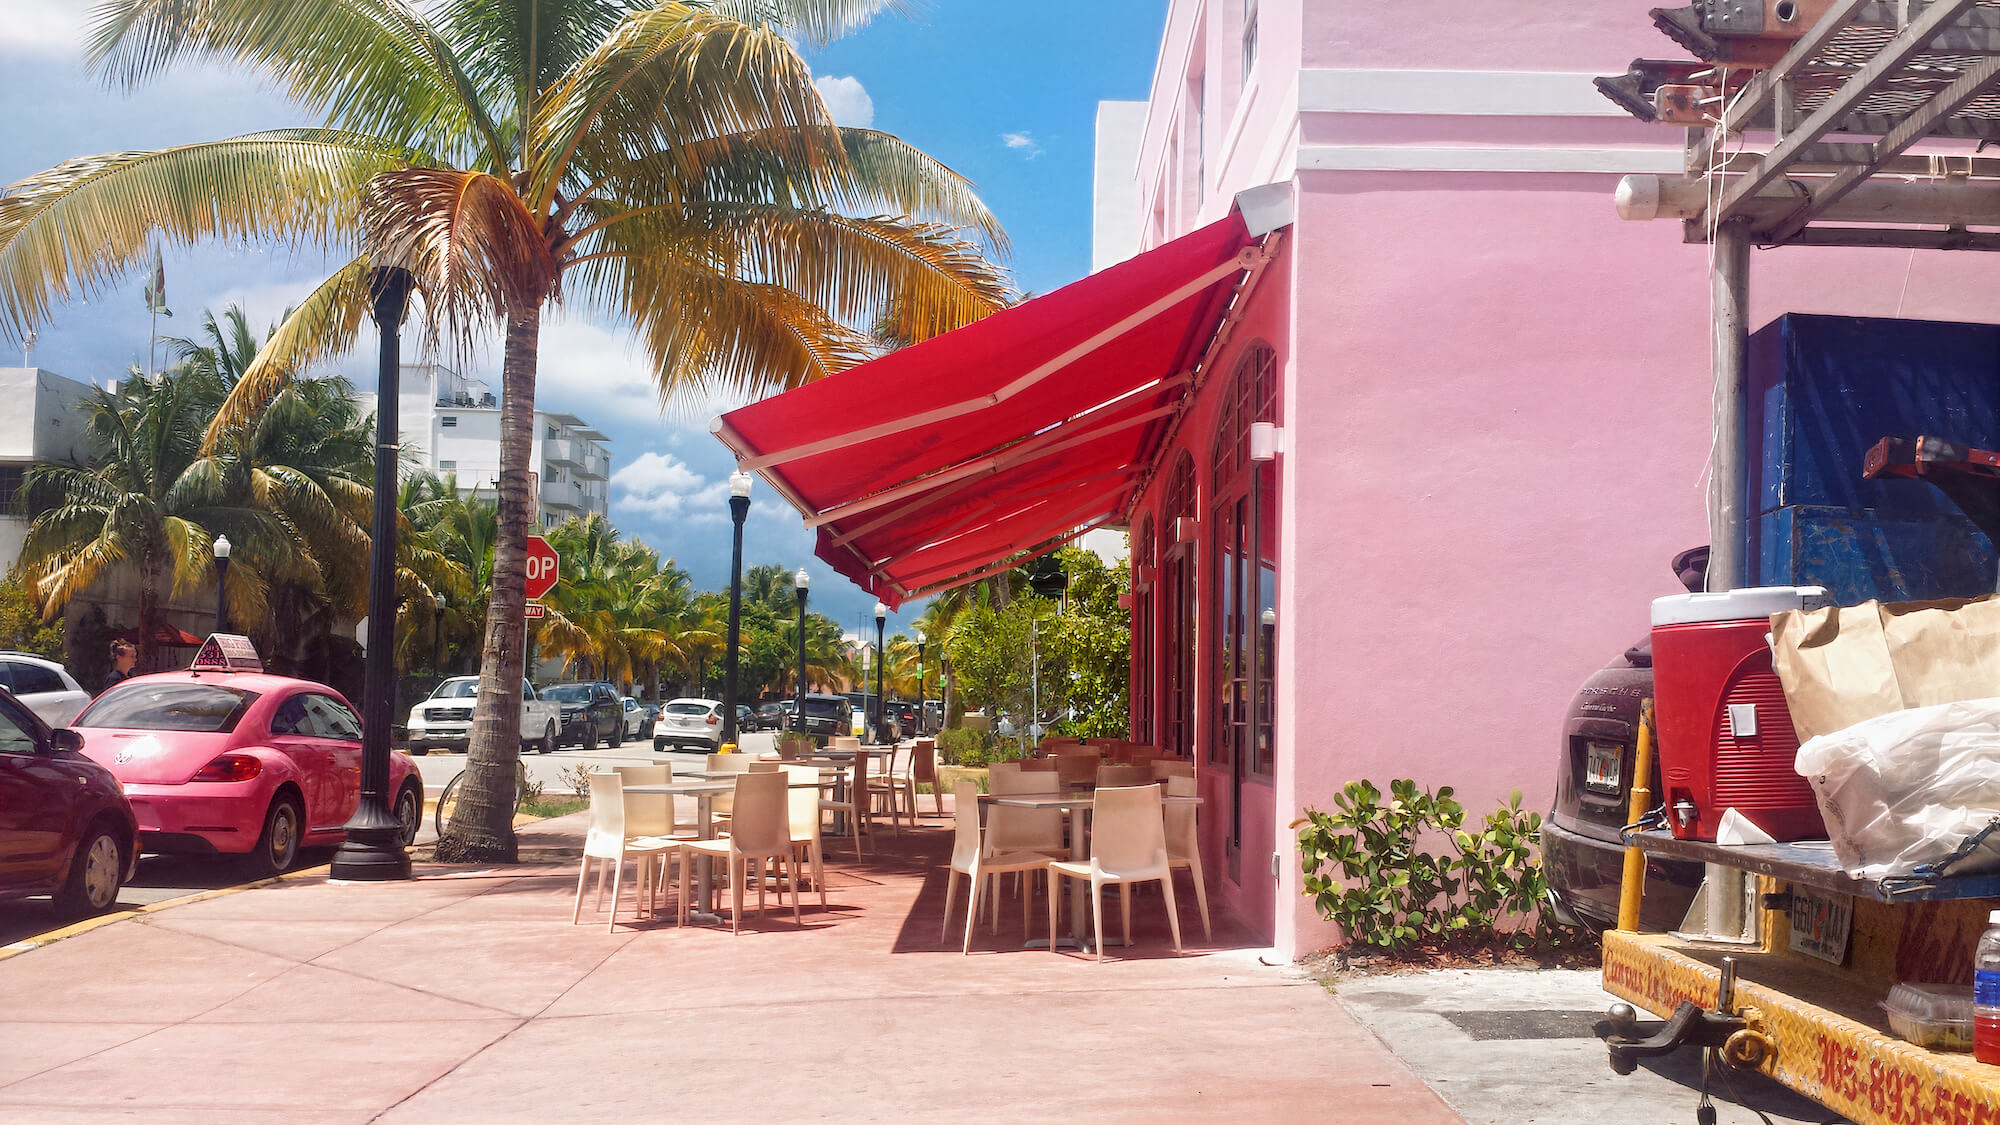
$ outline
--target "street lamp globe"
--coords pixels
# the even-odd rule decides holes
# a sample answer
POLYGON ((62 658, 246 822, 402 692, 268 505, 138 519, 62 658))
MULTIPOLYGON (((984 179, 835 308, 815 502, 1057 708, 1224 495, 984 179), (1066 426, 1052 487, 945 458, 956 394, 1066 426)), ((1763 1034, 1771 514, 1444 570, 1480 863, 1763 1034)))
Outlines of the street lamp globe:
POLYGON ((729 479, 729 493, 732 498, 747 498, 751 493, 753 478, 749 473, 738 471, 732 473, 729 479))
POLYGON ((801 567, 795 574, 795 589, 801 593, 808 591, 810 584, 810 578, 808 573, 805 568, 801 567))
POLYGON ((219 560, 226 560, 230 558, 232 546, 226 535, 218 535, 213 542, 213 556, 219 560))

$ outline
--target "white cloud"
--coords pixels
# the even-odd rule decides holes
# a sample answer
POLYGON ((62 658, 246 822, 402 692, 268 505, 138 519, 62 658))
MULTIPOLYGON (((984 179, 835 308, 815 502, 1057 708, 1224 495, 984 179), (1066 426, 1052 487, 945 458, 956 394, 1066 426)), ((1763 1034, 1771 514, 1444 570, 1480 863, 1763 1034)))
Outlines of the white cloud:
POLYGON ((821 76, 815 79, 814 83, 836 124, 844 127, 867 128, 873 125, 874 107, 870 96, 860 81, 854 77, 821 76))
POLYGON ((74 55, 82 45, 85 10, 84 0, 0 0, 0 54, 74 55))
POLYGON ((1007 149, 1020 151, 1027 160, 1034 160, 1043 154, 1043 148, 1033 137, 1031 132, 1030 131, 1010 132, 1001 134, 1002 143, 1007 149))
POLYGON ((610 480, 613 491, 612 507, 619 512, 629 511, 656 516, 674 516, 691 507, 700 508, 711 492, 719 494, 712 499, 718 502, 725 483, 712 484, 682 461, 671 456, 649 451, 613 473, 610 480))

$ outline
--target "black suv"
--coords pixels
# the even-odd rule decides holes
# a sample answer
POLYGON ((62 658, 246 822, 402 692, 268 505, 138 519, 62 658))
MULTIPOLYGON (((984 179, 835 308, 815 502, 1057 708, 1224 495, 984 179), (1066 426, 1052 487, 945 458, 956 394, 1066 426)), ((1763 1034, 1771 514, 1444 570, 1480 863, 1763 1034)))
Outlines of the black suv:
POLYGON ((851 727, 853 709, 847 699, 838 695, 809 694, 804 697, 802 716, 794 717, 792 729, 818 738, 848 735, 851 727))
POLYGON ((586 750, 595 750, 601 738, 614 748, 622 744, 624 731, 624 715, 622 697, 614 686, 606 681, 553 685, 541 691, 542 699, 559 702, 562 712, 561 742, 578 745, 586 750))

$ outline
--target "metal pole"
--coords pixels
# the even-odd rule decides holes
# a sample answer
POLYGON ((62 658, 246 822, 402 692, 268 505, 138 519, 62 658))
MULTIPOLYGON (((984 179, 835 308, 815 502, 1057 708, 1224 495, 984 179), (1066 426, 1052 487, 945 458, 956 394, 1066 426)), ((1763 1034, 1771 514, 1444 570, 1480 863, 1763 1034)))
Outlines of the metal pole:
POLYGON ((1749 584, 1745 495, 1747 483, 1746 395, 1749 329, 1748 271, 1750 243, 1742 224, 1733 222, 1718 227, 1714 238, 1711 284, 1713 351, 1712 355, 1714 440, 1710 470, 1709 503, 1710 551, 1705 587, 1712 592, 1735 589, 1749 584))
POLYGON ((738 496, 732 495, 729 500, 733 523, 731 576, 724 697, 723 742, 733 744, 738 743, 737 704, 740 628, 743 529, 750 503, 748 495, 738 496))
POLYGON ((330 874, 334 880, 381 881, 410 878, 411 868, 401 826, 387 806, 390 765, 390 733, 394 695, 395 575, 399 417, 400 330, 411 285, 410 271, 399 267, 377 267, 372 271, 373 313, 379 336, 376 443, 369 583, 369 618, 374 635, 364 657, 362 790, 358 808, 346 825, 346 840, 333 858, 330 874))
POLYGON ((927 642, 919 640, 918 689, 918 697, 916 711, 916 732, 919 738, 926 734, 926 723, 925 700, 926 695, 925 672, 925 661, 927 642))
POLYGON ((1031 714, 1029 718, 1027 731, 1033 751, 1039 751, 1039 732, 1038 728, 1039 708, 1038 693, 1039 671, 1038 648, 1038 620, 1031 618, 1031 714))
POLYGON ((878 616, 876 620, 878 634, 875 658, 876 684, 874 716, 874 744, 881 746, 885 725, 884 667, 884 636, 885 618, 878 616))
POLYGON ((797 586, 796 591, 798 606, 798 663, 795 687, 795 707, 793 715, 793 731, 806 734, 804 707, 806 691, 806 607, 808 592, 805 586, 797 586))
POLYGON ((215 558, 217 573, 216 606, 214 624, 214 633, 224 633, 229 632, 226 599, 226 576, 230 561, 228 555, 221 555, 215 558))

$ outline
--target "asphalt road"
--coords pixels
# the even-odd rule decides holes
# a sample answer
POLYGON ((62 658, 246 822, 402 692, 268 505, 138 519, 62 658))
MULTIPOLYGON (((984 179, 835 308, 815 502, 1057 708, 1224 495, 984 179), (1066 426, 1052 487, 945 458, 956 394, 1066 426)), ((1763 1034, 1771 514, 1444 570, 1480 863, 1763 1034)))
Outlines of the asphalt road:
MULTIPOLYGON (((131 908, 251 881, 240 862, 229 858, 178 856, 142 857, 135 880, 120 892, 120 907, 131 908)), ((671 760, 680 774, 701 772, 706 755, 692 752, 653 753, 650 742, 628 742, 616 749, 601 746, 593 752, 567 748, 548 755, 524 755, 531 778, 552 795, 572 791, 572 780, 594 769, 617 764, 641 764, 671 760)), ((0 947, 57 928, 73 920, 61 917, 47 898, 0 901, 0 947)), ((434 801, 451 779, 464 769, 465 755, 434 753, 415 758, 429 800, 434 801)), ((334 848, 302 848, 297 866, 303 868, 330 862, 334 848)), ((746 733, 741 742, 746 753, 771 750, 774 736, 769 733, 746 733)), ((417 843, 427 844, 436 838, 428 809, 417 843)))

